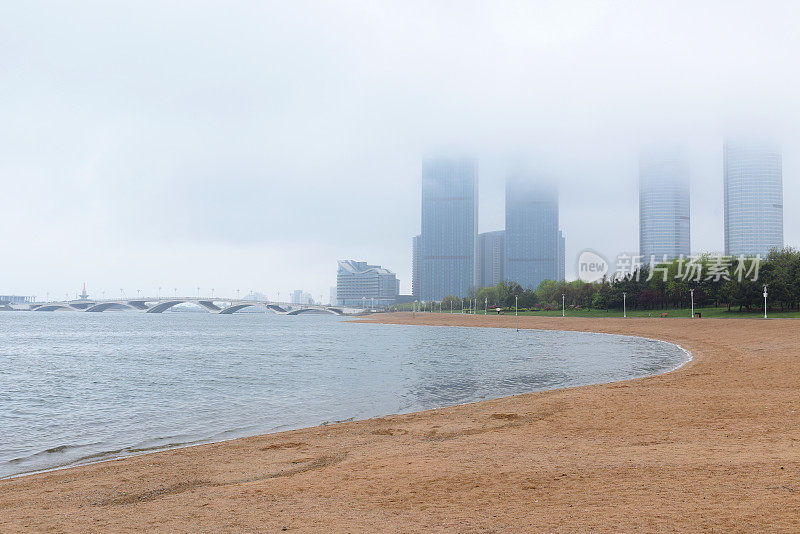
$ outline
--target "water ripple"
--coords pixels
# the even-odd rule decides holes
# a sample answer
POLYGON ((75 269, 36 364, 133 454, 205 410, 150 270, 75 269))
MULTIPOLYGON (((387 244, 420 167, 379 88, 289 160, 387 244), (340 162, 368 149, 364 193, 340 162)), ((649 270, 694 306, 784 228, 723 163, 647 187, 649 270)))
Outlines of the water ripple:
POLYGON ((414 411, 539 390, 645 376, 673 368, 688 358, 680 348, 660 342, 600 334, 359 324, 345 324, 335 317, 310 315, 290 317, 250 313, 224 317, 198 313, 107 313, 103 314, 0 312, 0 457, 0 477, 186 445, 345 420, 414 411))

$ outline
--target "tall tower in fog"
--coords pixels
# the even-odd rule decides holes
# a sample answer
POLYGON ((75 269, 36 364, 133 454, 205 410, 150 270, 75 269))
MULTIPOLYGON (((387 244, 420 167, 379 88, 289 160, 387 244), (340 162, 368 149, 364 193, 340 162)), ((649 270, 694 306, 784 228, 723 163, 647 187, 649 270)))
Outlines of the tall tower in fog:
POLYGON ((421 235, 413 236, 412 243, 412 295, 415 299, 419 299, 421 294, 421 274, 422 262, 421 239, 421 235))
POLYGON ((477 282, 475 285, 480 288, 494 286, 505 279, 504 273, 505 263, 505 231, 501 230, 478 234, 478 242, 477 251, 479 268, 476 276, 477 282))
POLYGON ((463 297, 467 296, 471 287, 475 286, 476 258, 476 241, 478 222, 477 200, 478 194, 477 165, 472 159, 433 159, 422 162, 422 218, 420 244, 421 257, 420 270, 420 299, 425 300, 439 300, 448 295, 463 297))
POLYGON ((506 184, 506 261, 505 278, 518 283, 524 288, 536 289, 543 280, 560 280, 559 263, 558 193, 555 188, 542 180, 526 172, 516 171, 509 174, 506 184))
POLYGON ((641 154, 639 169, 639 211, 640 243, 639 250, 646 264, 653 256, 657 261, 664 257, 671 258, 690 254, 690 198, 688 166, 683 155, 676 151, 648 151, 641 154))
POLYGON ((782 158, 780 150, 774 145, 764 142, 747 142, 726 140, 724 147, 724 210, 725 254, 733 256, 758 254, 765 256, 772 248, 783 248, 783 205, 782 182, 782 158))
POLYGON ((557 278, 558 281, 565 281, 566 265, 566 254, 565 237, 562 230, 559 230, 558 235, 558 250, 557 257, 558 261, 557 278))

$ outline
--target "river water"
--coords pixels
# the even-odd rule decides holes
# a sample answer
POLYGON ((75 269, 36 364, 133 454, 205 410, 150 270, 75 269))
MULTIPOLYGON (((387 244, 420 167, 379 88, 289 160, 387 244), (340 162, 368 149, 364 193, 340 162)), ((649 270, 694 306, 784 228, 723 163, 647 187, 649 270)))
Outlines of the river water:
POLYGON ((389 414, 409 412, 534 391, 647 376, 675 368, 689 359, 677 345, 616 335, 484 328, 409 326, 352 323, 331 315, 284 316, 255 313, 232 314, 107 312, 95 314, 72 312, 0 312, 0 477, 186 445, 389 414))

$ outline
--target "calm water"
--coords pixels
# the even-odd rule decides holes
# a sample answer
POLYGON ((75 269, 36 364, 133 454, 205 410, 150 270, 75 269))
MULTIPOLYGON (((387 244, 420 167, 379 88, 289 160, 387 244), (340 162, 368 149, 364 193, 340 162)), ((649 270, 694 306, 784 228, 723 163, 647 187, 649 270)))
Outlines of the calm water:
POLYGON ((0 477, 158 449, 387 414, 414 411, 532 391, 639 377, 673 369, 688 358, 676 345, 612 335, 490 329, 352 324, 330 315, 279 316, 270 314, 238 314, 222 316, 199 313, 146 314, 130 312, 88 313, 0 312, 0 477))

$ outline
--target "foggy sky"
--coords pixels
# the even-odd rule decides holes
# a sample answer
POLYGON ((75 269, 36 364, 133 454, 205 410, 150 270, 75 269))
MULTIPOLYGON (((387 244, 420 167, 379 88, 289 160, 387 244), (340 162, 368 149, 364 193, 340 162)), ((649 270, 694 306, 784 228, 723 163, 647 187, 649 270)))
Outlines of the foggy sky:
POLYGON ((411 291, 411 238, 420 231, 421 159, 440 153, 470 155, 479 161, 481 232, 503 228, 505 172, 521 161, 557 181, 560 189, 560 224, 566 236, 568 279, 579 251, 589 247, 609 256, 638 250, 638 153, 642 146, 683 146, 690 156, 693 252, 723 250, 722 142, 725 135, 754 134, 778 139, 783 147, 785 242, 800 246, 800 132, 798 3, 785 2, 410 2, 55 2, 25 1, 0 5, 0 172, 2 203, 0 292, 73 297, 85 280, 92 296, 163 292, 233 294, 254 289, 275 298, 301 288, 327 300, 339 258, 375 262, 398 273, 403 294, 411 291))

